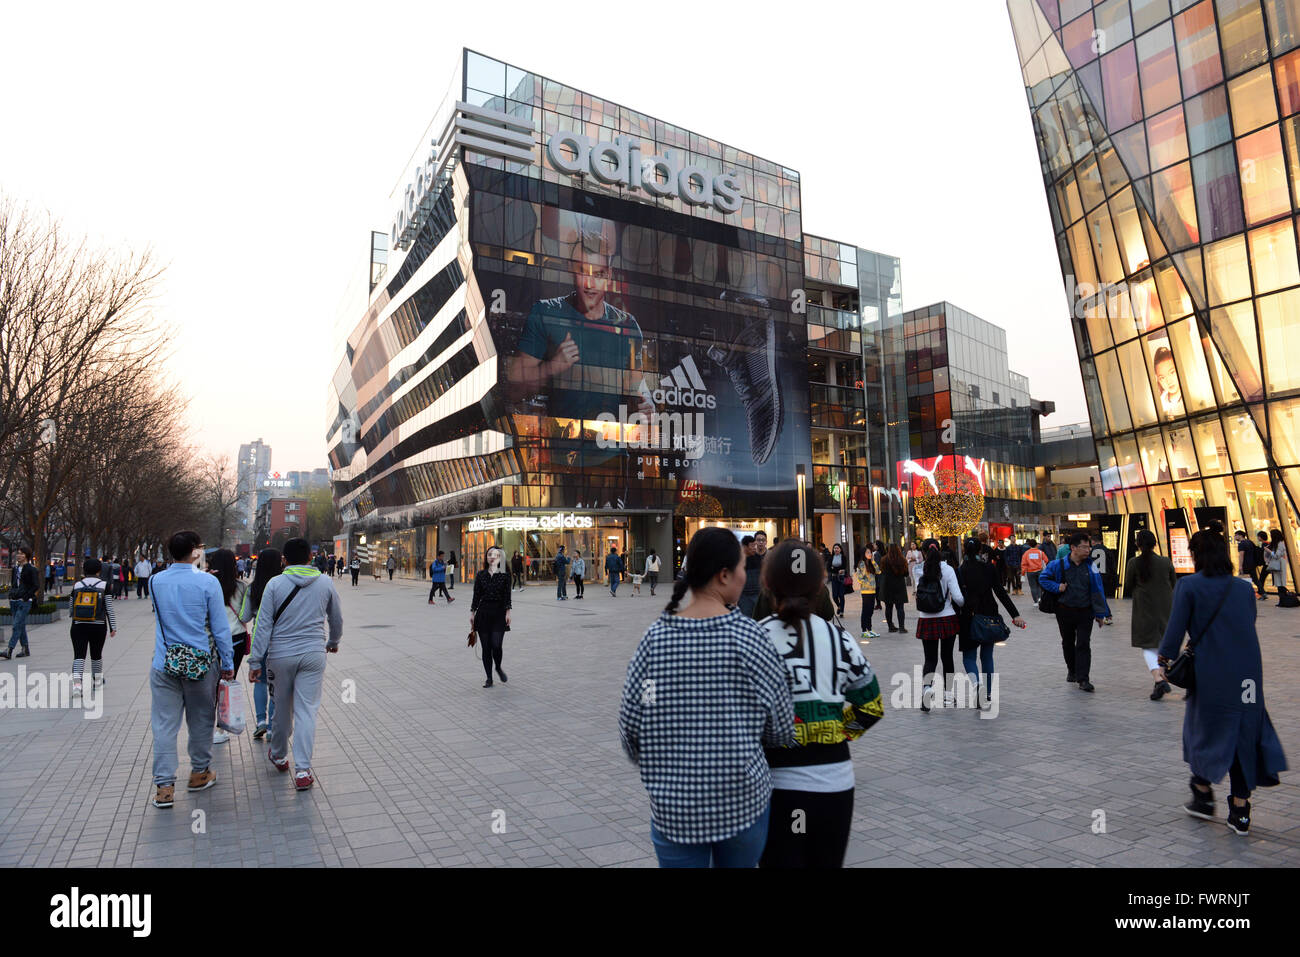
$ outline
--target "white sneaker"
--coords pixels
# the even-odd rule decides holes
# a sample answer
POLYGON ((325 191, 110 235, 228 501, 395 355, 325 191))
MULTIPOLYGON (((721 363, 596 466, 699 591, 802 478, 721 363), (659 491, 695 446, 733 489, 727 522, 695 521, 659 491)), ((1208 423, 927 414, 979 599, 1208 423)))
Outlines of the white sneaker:
POLYGON ((933 704, 934 696, 934 692, 931 685, 924 686, 921 698, 921 710, 924 712, 929 712, 933 704))
POLYGON ((944 692, 943 700, 945 708, 954 708, 956 703, 956 697, 954 691, 949 690, 944 692))
POLYGON ((78 681, 72 682, 71 693, 71 697, 75 699, 77 698, 81 698, 83 694, 83 689, 82 682, 78 681))
POLYGON ((213 739, 213 744, 226 743, 229 739, 229 734, 218 728, 214 730, 213 739))

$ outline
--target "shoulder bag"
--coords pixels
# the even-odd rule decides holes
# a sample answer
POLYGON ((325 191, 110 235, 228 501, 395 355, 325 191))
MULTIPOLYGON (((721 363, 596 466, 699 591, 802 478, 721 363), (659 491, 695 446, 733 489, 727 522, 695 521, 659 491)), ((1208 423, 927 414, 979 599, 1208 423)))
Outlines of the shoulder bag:
POLYGON ((181 642, 169 644, 163 622, 163 616, 159 613, 156 602, 156 591, 151 589, 150 599, 153 605, 155 617, 164 640, 164 672, 170 676, 195 681, 203 680, 208 672, 215 647, 211 646, 207 655, 181 642))
MULTIPOLYGON (((1041 595, 1038 607, 1040 611, 1049 614, 1055 614, 1058 609, 1060 596, 1059 592, 1053 592, 1049 591, 1045 588, 1041 588, 1041 595)), ((1063 587, 1063 579, 1064 569, 1062 569, 1062 580, 1058 581, 1058 588, 1063 587)), ((1045 572, 1051 563, 1050 563, 1043 567, 1045 572)))
POLYGON ((1215 611, 1197 636, 1189 641, 1174 661, 1165 668, 1165 677, 1172 684, 1190 692, 1195 690, 1196 680, 1194 663, 1195 647, 1217 617, 1234 583, 1230 580, 1221 597, 1215 611))

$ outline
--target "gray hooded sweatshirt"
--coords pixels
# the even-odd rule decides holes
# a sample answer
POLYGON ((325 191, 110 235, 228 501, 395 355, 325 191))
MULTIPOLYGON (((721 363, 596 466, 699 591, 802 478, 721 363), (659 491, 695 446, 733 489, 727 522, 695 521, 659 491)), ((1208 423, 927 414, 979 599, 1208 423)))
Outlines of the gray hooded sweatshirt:
POLYGON ((337 648, 341 639, 343 625, 339 598, 331 580, 311 565, 291 566, 267 583, 258 612, 250 661, 259 663, 263 657, 284 658, 322 650, 322 641, 325 648, 337 648), (275 613, 296 586, 302 590, 285 609, 276 624, 272 624, 275 613))

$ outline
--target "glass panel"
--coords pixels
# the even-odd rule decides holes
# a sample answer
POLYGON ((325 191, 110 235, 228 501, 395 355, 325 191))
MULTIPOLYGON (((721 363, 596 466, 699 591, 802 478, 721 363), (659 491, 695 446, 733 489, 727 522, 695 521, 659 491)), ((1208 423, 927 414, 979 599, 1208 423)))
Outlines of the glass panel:
POLYGON ((1267 17, 1272 46, 1272 53, 1276 55, 1300 46, 1300 0, 1264 0, 1264 7, 1267 17))
POLYGON ((1106 284, 1122 282, 1125 273, 1120 259, 1118 247, 1113 232, 1107 207, 1103 205, 1086 216, 1089 235, 1093 243, 1093 248, 1101 282, 1106 284))
POLYGON ((1290 195, 1283 161, 1279 127, 1273 126, 1238 140, 1237 148, 1241 167, 1241 181, 1247 219, 1251 226, 1291 211, 1290 195))
POLYGON ((1115 130, 1122 129, 1141 119, 1141 103, 1134 43, 1128 44, 1102 57, 1102 70, 1104 98, 1108 127, 1115 130))
POLYGON ((1156 412, 1149 381, 1147 360, 1143 354, 1143 342, 1134 341, 1116 348, 1118 366, 1128 395, 1130 409, 1132 413, 1135 425, 1140 426, 1154 423, 1156 419, 1156 412))
POLYGON ((1093 21, 1091 16, 1083 16, 1064 26, 1061 36, 1061 43, 1071 63, 1077 67, 1096 58, 1100 44, 1094 41, 1093 21))
POLYGON ((1120 373, 1116 353, 1112 351, 1101 354, 1096 357, 1098 375, 1110 431, 1115 432, 1126 431, 1132 425, 1127 404, 1125 382, 1120 373))
POLYGON ((1222 349, 1226 362, 1220 386, 1227 389, 1226 398, 1221 397, 1221 404, 1233 400, 1238 390, 1227 383, 1227 370, 1231 370, 1239 380, 1248 402, 1262 397, 1263 383, 1257 372, 1260 367, 1255 331, 1255 318, 1253 306, 1249 302, 1211 311, 1211 322, 1216 348, 1222 349))
POLYGON ((1077 180, 1084 210, 1092 210, 1104 201, 1105 193, 1095 157, 1091 155, 1077 166, 1078 176, 1077 180))
POLYGON ((1172 24, 1167 22, 1137 38, 1137 52, 1142 90, 1143 101, 1147 115, 1152 115, 1171 106, 1179 101, 1178 63, 1174 48, 1174 37, 1172 24))
POLYGON ((1171 249, 1180 249, 1198 242, 1199 238, 1190 163, 1183 163, 1152 175, 1157 226, 1171 249))
POLYGON ((1096 28, 1104 38, 1105 44, 1104 49, 1113 49, 1131 39, 1133 35, 1130 20, 1127 0, 1107 0, 1095 7, 1094 14, 1096 28))
POLYGON ((1249 68, 1267 62, 1268 56, 1263 21, 1258 0, 1217 0, 1220 33, 1227 75, 1233 76, 1249 68))
POLYGON ((1175 486, 1175 492, 1178 505, 1186 510, 1189 523, 1193 529, 1199 530, 1197 525, 1195 509, 1206 505, 1205 494, 1199 482, 1184 482, 1175 486))
POLYGON ((1191 425, 1194 443, 1201 471, 1206 475, 1227 473, 1231 470, 1226 441, 1220 421, 1216 416, 1193 421, 1191 425))
POLYGON ((1165 435, 1168 457, 1173 478, 1177 480, 1198 477, 1199 471, 1194 449, 1191 428, 1184 426, 1165 430, 1165 435))
POLYGON ((1237 180, 1239 175, 1232 146, 1226 145, 1195 157, 1191 162, 1196 186, 1201 241, 1209 241, 1240 232, 1246 227, 1237 180))
POLYGON ((1273 86, 1273 77, 1270 68, 1265 65, 1233 80, 1228 85, 1234 129, 1238 136, 1277 121, 1277 108, 1273 86))
POLYGON ((1150 261, 1137 212, 1133 191, 1129 188, 1118 194, 1110 203, 1114 223, 1120 246, 1125 273, 1130 275, 1149 265, 1150 261))
POLYGON ((1224 478, 1209 478, 1202 481, 1206 492, 1207 503, 1212 506, 1220 506, 1225 508, 1227 513, 1229 530, 1234 533, 1239 530, 1246 530, 1242 520, 1239 501, 1235 484, 1231 476, 1224 478))
POLYGON ((503 98, 506 94, 505 81, 505 64, 472 52, 467 54, 466 71, 466 86, 503 98))
POLYGON ((1300 399, 1278 400, 1269 403, 1271 450, 1275 463, 1280 466, 1290 466, 1300 464, 1300 399))
POLYGON ((1175 107, 1147 121, 1148 141, 1152 170, 1160 169, 1188 158, 1188 144, 1184 116, 1181 106, 1175 107))
POLYGON ((1222 82, 1223 78, 1213 6, 1210 0, 1205 1, 1179 15, 1174 19, 1184 96, 1190 96, 1222 82))
POLYGON ((1274 62, 1276 86, 1281 106, 1282 115, 1287 117, 1300 111, 1300 50, 1274 62))
POLYGON ((1148 337, 1145 342, 1145 350, 1150 359, 1151 380, 1155 385, 1157 391, 1161 419, 1168 420, 1186 415, 1177 368, 1167 333, 1162 332, 1148 337))
POLYGON ((1171 475, 1162 436, 1159 428, 1139 433, 1138 438, 1142 465, 1147 484, 1153 485, 1170 481, 1171 475))
POLYGON ((1192 301, 1181 278, 1171 262, 1165 261, 1154 268, 1155 279, 1160 296, 1162 308, 1167 322, 1191 314, 1193 307, 1192 301))
POLYGON ((1256 302, 1264 356, 1264 374, 1268 389, 1274 393, 1300 388, 1300 290, 1292 290, 1261 298, 1256 302))
POLYGON ((1169 0, 1132 0, 1131 7, 1132 12, 1133 28, 1138 34, 1169 18, 1170 14, 1169 0))
POLYGON ((1247 298, 1251 295, 1249 270, 1244 236, 1238 236, 1205 246, 1205 263, 1209 304, 1214 306, 1247 298))
POLYGON ((1287 166, 1293 186, 1293 208, 1300 209, 1300 115, 1283 121, 1281 127, 1287 148, 1287 166))
POLYGON ((1220 86, 1188 101, 1185 106, 1187 134, 1191 152, 1195 154, 1231 141, 1232 136, 1226 87, 1220 86))
POLYGON ((1103 298, 1097 296, 1081 306, 1085 320, 1091 351, 1096 352, 1108 348, 1113 344, 1107 319, 1103 298))
POLYGON ((1156 514, 1158 521, 1159 534, 1164 535, 1164 512, 1170 509, 1179 507, 1171 485, 1166 484, 1148 489, 1152 504, 1157 509, 1156 514))
POLYGON ((1110 492, 1120 488, 1120 475, 1113 447, 1110 443, 1097 443, 1100 478, 1103 492, 1110 492))
POLYGON ((1300 283, 1300 270, 1297 266, 1297 255, 1295 233, 1292 221, 1288 219, 1257 229, 1248 235, 1256 296, 1300 283))
POLYGON ((1232 460, 1236 469, 1241 470, 1264 468, 1266 463, 1262 442, 1250 414, 1244 410, 1238 413, 1222 415, 1224 431, 1227 438, 1232 460))
POLYGON ((1202 349, 1198 331, 1194 320, 1187 319, 1169 326, 1168 332, 1182 387, 1182 401, 1190 411, 1200 411, 1213 406, 1214 398, 1208 369, 1202 349))
POLYGON ((1277 509, 1272 487, 1267 474, 1263 471, 1236 477, 1248 534, 1253 538, 1258 531, 1268 531, 1274 527, 1280 527, 1277 509))
POLYGON ((1115 439, 1116 457, 1121 485, 1124 489, 1140 487, 1146 483, 1141 468, 1136 440, 1130 436, 1115 439))

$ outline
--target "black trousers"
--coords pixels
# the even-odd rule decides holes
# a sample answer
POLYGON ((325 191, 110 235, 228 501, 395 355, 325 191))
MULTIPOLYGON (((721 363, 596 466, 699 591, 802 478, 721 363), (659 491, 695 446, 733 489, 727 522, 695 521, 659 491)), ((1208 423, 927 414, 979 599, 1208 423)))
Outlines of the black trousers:
POLYGON ((958 635, 954 635, 943 639, 922 641, 924 658, 922 671, 923 679, 934 673, 939 659, 942 658, 945 682, 956 674, 953 656, 953 649, 958 635))
POLYGON ((74 647, 74 659, 85 659, 89 650, 91 660, 98 661, 102 660, 102 650, 106 641, 108 628, 107 623, 90 624, 86 623, 75 623, 70 628, 71 640, 74 647))
POLYGON ((450 602, 451 598, 447 591, 445 581, 443 582, 436 582, 432 583, 431 589, 428 600, 433 601, 439 592, 450 602))
MULTIPOLYGON (((1245 800, 1250 799, 1251 791, 1247 785, 1244 773, 1241 766, 1239 757, 1235 756, 1229 771, 1230 789, 1231 796, 1245 800)), ((1209 780, 1193 775, 1192 782, 1203 787, 1213 784, 1209 780)))
POLYGON ((854 789, 827 793, 774 789, 772 793, 767 841, 759 863, 761 868, 835 869, 842 867, 851 831, 854 789))
POLYGON ((359 569, 352 569, 351 572, 352 580, 352 584, 354 587, 358 585, 359 575, 360 574, 359 569))
POLYGON ((575 587, 575 598, 583 598, 585 585, 582 576, 576 574, 572 576, 575 587))
POLYGON ((137 598, 149 597, 148 582, 148 577, 137 579, 137 598))
POLYGON ((897 627, 901 628, 905 627, 904 606, 902 602, 890 601, 885 603, 885 617, 888 625, 894 625, 893 614, 896 609, 897 612, 897 627))
POLYGON ((1268 574, 1267 567, 1262 565, 1257 567, 1253 570, 1252 579, 1255 583, 1258 594, 1262 596, 1266 594, 1265 586, 1268 574))
POLYGON ((493 666, 500 668, 502 662, 504 635, 505 631, 496 631, 494 632, 479 632, 478 635, 481 647, 482 659, 486 676, 490 680, 493 676, 493 666))
POLYGON ((1062 643, 1063 656, 1069 672, 1074 674, 1076 681, 1082 682, 1089 679, 1091 660, 1090 641, 1094 623, 1093 613, 1091 607, 1081 608, 1058 606, 1057 621, 1062 643))

